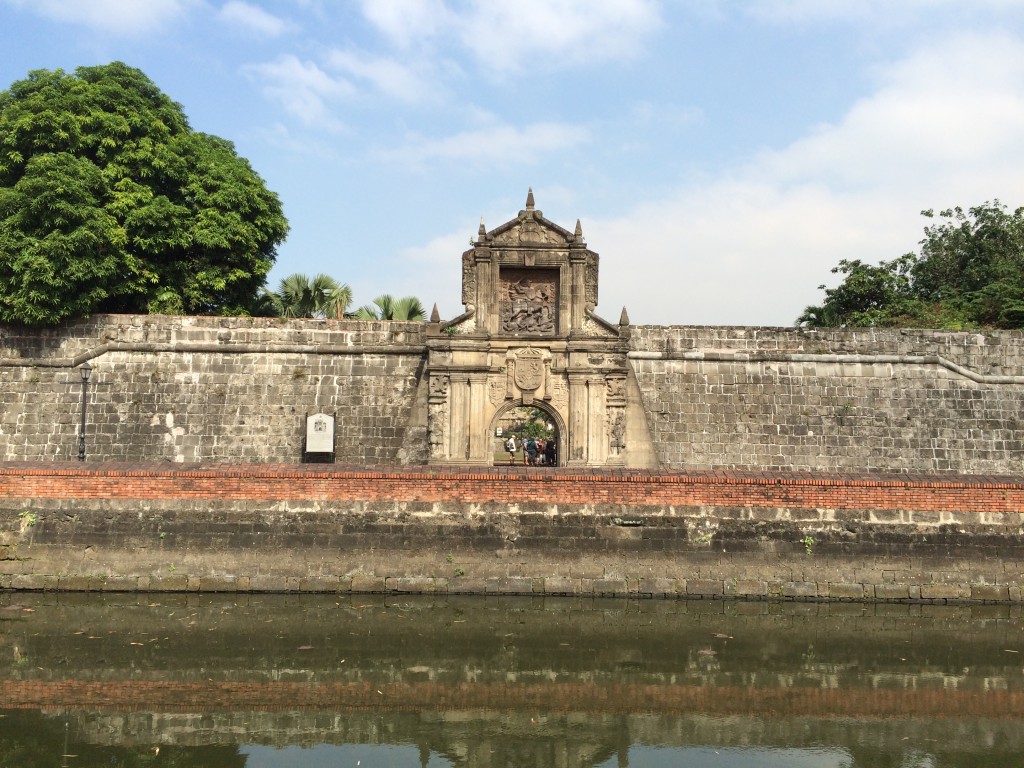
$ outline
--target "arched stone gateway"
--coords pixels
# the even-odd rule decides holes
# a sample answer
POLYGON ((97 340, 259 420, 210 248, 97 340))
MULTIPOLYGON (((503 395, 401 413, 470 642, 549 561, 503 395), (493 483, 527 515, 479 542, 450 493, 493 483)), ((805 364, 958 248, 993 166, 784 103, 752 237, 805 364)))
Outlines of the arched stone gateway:
POLYGON ((499 415, 513 407, 536 405, 557 420, 559 436, 559 465, 652 467, 656 461, 635 378, 628 361, 629 321, 624 309, 618 325, 597 316, 599 254, 587 248, 579 220, 573 233, 549 221, 535 207, 531 190, 524 210, 514 219, 488 232, 482 223, 473 247, 462 255, 462 299, 466 312, 443 324, 435 314, 428 326, 427 349, 429 462, 433 464, 492 464, 495 432, 499 415))
POLYGON ((504 404, 498 408, 493 417, 489 429, 489 434, 493 436, 495 457, 500 456, 501 460, 495 459, 495 463, 503 464, 508 463, 507 453, 503 457, 504 443, 509 434, 514 434, 516 425, 529 419, 534 415, 543 417, 544 425, 544 439, 554 440, 556 445, 556 465, 564 464, 564 458, 561 453, 566 434, 565 422, 560 413, 550 405, 535 400, 530 405, 525 405, 521 402, 512 402, 504 404))

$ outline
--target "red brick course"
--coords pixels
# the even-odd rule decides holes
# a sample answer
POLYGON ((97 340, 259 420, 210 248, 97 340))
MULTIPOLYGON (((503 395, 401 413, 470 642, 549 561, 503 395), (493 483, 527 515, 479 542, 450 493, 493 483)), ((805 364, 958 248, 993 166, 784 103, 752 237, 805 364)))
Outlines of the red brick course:
POLYGON ((215 500, 333 500, 453 502, 465 503, 612 504, 631 506, 806 508, 937 511, 1014 512, 1024 511, 1024 477, 937 475, 852 475, 751 472, 617 472, 568 469, 539 470, 509 469, 307 467, 299 465, 243 465, 159 467, 127 463, 88 465, 0 463, 0 498, 66 499, 215 500))

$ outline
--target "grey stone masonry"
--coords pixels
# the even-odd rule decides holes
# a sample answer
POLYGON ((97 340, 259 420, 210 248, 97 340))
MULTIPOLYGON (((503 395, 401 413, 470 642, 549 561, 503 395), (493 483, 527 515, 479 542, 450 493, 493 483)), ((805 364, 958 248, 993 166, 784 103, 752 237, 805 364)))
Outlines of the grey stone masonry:
POLYGON ((414 407, 423 359, 423 323, 146 316, 97 316, 87 321, 41 332, 0 326, 0 459, 63 460, 76 458, 82 391, 79 365, 88 360, 94 371, 88 384, 86 446, 89 460, 126 460, 300 462, 306 414, 323 411, 336 416, 336 461, 372 464, 422 463, 426 457, 425 416, 414 407))
POLYGON ((661 466, 669 468, 922 471, 927 472, 1018 473, 1024 458, 1024 337, 1017 331, 976 333, 888 329, 810 331, 778 328, 644 327, 632 327, 629 358, 639 385, 648 424, 661 466))
MULTIPOLYGON (((501 410, 526 403, 514 388, 513 366, 527 359, 522 340, 500 344, 479 329, 446 336, 432 323, 103 315, 46 331, 0 325, 0 461, 74 460, 83 398, 79 367, 88 360, 94 371, 88 385, 86 447, 88 461, 300 462, 305 416, 320 410, 336 417, 335 462, 351 464, 427 464, 434 449, 446 456, 469 445, 475 461, 490 463, 491 434, 480 434, 501 410), (434 446, 428 434, 428 410, 452 433, 434 446), (430 375, 428 347, 447 362, 430 375)), ((581 351, 547 340, 533 403, 562 418, 565 460, 584 453, 586 463, 688 469, 1020 473, 1024 450, 1024 335, 1015 331, 975 333, 887 329, 809 331, 787 328, 629 326, 626 320, 618 337, 572 341, 581 351)))

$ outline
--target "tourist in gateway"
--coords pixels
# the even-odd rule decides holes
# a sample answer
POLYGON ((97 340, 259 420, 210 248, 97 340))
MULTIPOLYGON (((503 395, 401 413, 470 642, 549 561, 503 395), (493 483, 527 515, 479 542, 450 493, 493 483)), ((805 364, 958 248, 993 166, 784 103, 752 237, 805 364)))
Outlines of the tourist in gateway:
POLYGON ((509 454, 509 463, 510 465, 514 463, 515 454, 517 450, 516 440, 514 435, 510 435, 505 445, 506 450, 509 454))

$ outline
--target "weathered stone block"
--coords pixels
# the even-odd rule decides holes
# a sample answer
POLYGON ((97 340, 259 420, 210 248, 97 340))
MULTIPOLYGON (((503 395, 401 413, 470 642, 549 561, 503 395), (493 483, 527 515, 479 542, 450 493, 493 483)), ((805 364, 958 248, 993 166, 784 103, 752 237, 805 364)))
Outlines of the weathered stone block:
POLYGON ((904 600, 909 599, 909 590, 906 585, 894 584, 874 584, 874 595, 876 599, 883 600, 904 600))
POLYGON ((1007 586, 987 585, 971 585, 970 596, 972 600, 990 601, 1007 601, 1009 598, 1009 591, 1007 586))
POLYGON ((543 579, 543 592, 546 594, 557 595, 561 594, 566 595, 578 594, 581 590, 581 580, 562 577, 547 577, 543 579))
POLYGON ((818 593, 816 582, 787 582, 783 584, 782 593, 784 597, 816 597, 818 593))
POLYGON ((865 596, 865 585, 858 583, 834 582, 828 582, 828 596, 831 598, 863 599, 865 596))
POLYGON ((722 580, 714 579, 688 579, 686 582, 686 593, 693 595, 725 595, 724 584, 722 580))
POLYGON ((741 596, 762 596, 767 594, 767 582, 759 579, 748 579, 725 580, 724 585, 724 590, 725 594, 741 596))
POLYGON ((433 593, 435 590, 435 579, 431 577, 388 577, 386 580, 386 587, 389 592, 418 593, 433 593))
POLYGON ((677 596, 679 584, 676 579, 670 578, 641 578, 638 582, 638 593, 642 595, 663 596, 677 596))
POLYGON ((605 578, 592 580, 592 590, 595 595, 617 596, 629 594, 632 591, 627 580, 623 579, 605 578))
POLYGON ((957 599, 961 597, 961 588, 955 584, 922 584, 920 587, 920 595, 922 599, 929 599, 933 600, 940 599, 957 599))
POLYGON ((14 575, 11 580, 11 586, 13 589, 26 590, 53 590, 57 589, 59 585, 59 581, 57 577, 52 575, 36 574, 14 575))
POLYGON ((486 580, 487 588, 487 593, 508 594, 532 594, 534 590, 533 587, 533 580, 530 578, 514 577, 494 577, 486 580))
POLYGON ((360 575, 351 577, 351 591, 358 593, 382 593, 387 591, 386 579, 383 577, 360 575))

